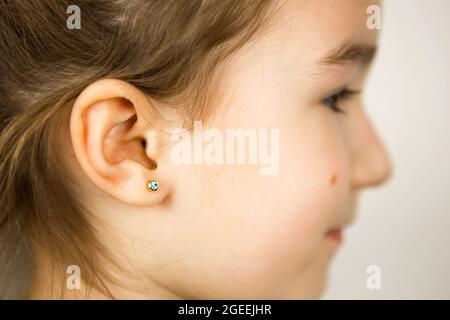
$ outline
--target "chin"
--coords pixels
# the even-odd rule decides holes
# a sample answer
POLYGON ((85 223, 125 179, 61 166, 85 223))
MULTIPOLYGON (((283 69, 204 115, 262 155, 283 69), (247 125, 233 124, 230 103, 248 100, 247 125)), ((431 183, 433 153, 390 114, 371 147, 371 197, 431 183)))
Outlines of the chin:
POLYGON ((328 281, 327 270, 315 270, 318 271, 314 274, 310 273, 307 277, 303 277, 299 279, 293 284, 291 288, 288 288, 280 299, 295 300, 316 300, 321 299, 327 287, 328 281))

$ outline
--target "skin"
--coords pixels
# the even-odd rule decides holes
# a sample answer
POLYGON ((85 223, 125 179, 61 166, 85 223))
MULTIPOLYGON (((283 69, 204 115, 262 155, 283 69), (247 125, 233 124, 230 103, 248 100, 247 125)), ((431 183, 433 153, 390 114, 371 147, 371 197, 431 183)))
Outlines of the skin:
MULTIPOLYGON (((278 13, 276 22, 269 30, 239 51, 228 63, 223 82, 228 84, 226 97, 219 102, 215 116, 205 126, 222 130, 229 128, 280 128, 279 169, 277 175, 261 175, 257 165, 177 165, 170 159, 170 131, 182 125, 172 108, 146 96, 136 88, 123 81, 106 79, 93 83, 82 92, 73 105, 70 117, 69 145, 64 153, 80 186, 80 197, 93 209, 98 236, 106 245, 123 270, 115 274, 122 286, 110 285, 117 298, 225 298, 286 299, 319 298, 326 286, 328 267, 340 244, 326 233, 334 228, 344 229, 354 220, 357 198, 362 189, 380 184, 387 180, 391 172, 388 156, 365 113, 361 95, 356 95, 339 103, 345 114, 335 112, 321 101, 332 92, 344 86, 359 90, 363 88, 368 66, 352 62, 336 65, 322 64, 322 58, 346 43, 376 45, 377 32, 366 27, 367 6, 376 2, 338 0, 332 1, 285 1, 278 13), (155 192, 146 191, 145 184, 148 179, 158 180, 161 188, 155 192), (150 110, 155 108, 170 122, 164 121, 150 110)), ((68 297, 79 297, 80 293, 70 292, 68 297)), ((101 297, 100 293, 92 292, 92 297, 101 297)))

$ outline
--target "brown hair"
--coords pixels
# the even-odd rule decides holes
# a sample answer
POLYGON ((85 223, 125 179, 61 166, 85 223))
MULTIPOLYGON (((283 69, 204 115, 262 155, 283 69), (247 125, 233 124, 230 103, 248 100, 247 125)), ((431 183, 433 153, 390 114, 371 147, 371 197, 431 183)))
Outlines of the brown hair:
POLYGON ((54 272, 76 261, 83 270, 83 282, 106 293, 109 288, 101 282, 109 276, 100 266, 100 261, 113 263, 105 252, 86 216, 88 211, 75 195, 76 181, 71 181, 64 163, 59 159, 56 139, 68 118, 63 110, 87 85, 101 78, 114 78, 130 82, 152 98, 168 101, 182 95, 186 105, 186 114, 196 119, 205 118, 213 109, 210 102, 213 90, 212 76, 218 65, 255 35, 265 20, 271 0, 85 0, 55 1, 1 0, 0 5, 0 232, 0 280, 8 279, 7 270, 19 248, 26 250, 31 259, 37 250, 45 251, 54 272), (81 29, 70 30, 66 25, 68 6, 77 4, 81 10, 81 29))

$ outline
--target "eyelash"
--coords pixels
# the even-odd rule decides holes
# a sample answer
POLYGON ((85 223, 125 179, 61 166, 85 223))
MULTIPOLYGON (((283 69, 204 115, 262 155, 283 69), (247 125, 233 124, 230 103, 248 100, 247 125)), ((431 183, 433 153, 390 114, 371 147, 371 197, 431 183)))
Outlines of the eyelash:
POLYGON ((340 91, 334 94, 329 96, 322 101, 323 104, 328 107, 333 111, 337 113, 344 113, 345 115, 345 111, 339 107, 338 103, 343 100, 350 98, 350 97, 360 93, 360 91, 353 90, 346 88, 345 88, 340 91))

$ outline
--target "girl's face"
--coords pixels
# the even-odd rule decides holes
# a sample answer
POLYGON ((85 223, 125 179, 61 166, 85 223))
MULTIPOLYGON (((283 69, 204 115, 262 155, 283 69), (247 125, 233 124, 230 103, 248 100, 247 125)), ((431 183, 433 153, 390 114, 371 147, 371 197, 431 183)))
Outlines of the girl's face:
MULTIPOLYGON (((127 215, 118 215, 121 227, 131 239, 124 248, 138 271, 152 284, 177 296, 188 298, 318 298, 323 291, 329 263, 341 243, 340 234, 331 230, 343 230, 354 220, 357 195, 362 188, 383 183, 390 174, 390 165, 386 152, 364 111, 361 94, 347 95, 348 91, 362 91, 367 69, 376 46, 377 32, 367 27, 368 7, 374 1, 284 1, 274 19, 274 24, 261 36, 238 52, 229 62, 225 83, 228 95, 217 108, 216 116, 202 127, 219 129, 226 145, 226 129, 260 130, 256 140, 272 149, 272 172, 263 175, 261 168, 271 166, 251 163, 248 159, 245 164, 206 164, 176 164, 169 149, 160 163, 169 174, 171 188, 169 200, 160 205, 132 211, 127 215), (271 138, 271 129, 280 131, 271 138)), ((209 140, 203 142, 205 150, 209 140)), ((192 144, 194 132, 190 132, 192 144)))

